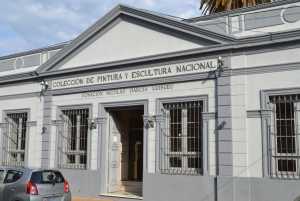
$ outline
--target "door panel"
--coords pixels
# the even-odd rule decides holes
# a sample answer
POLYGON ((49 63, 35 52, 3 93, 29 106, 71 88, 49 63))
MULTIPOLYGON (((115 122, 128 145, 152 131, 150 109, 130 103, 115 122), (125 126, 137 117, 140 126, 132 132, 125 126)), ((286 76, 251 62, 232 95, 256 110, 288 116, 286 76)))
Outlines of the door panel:
POLYGON ((4 200, 3 197, 4 185, 5 187, 4 183, 4 180, 6 173, 7 172, 1 169, 0 170, 0 200, 4 200))
POLYGON ((9 201, 13 200, 16 196, 17 195, 24 191, 24 183, 22 183, 21 179, 24 173, 20 171, 14 170, 7 170, 6 173, 4 181, 4 185, 2 191, 3 200, 8 201, 9 201))
POLYGON ((120 190, 121 170, 121 154, 120 154, 122 150, 121 139, 121 134, 116 122, 116 119, 113 114, 109 114, 109 141, 110 139, 109 148, 109 192, 115 192, 120 190))
POLYGON ((3 200, 3 197, 4 185, 3 183, 0 183, 0 200, 3 200))
POLYGON ((129 166, 129 180, 140 181, 142 181, 143 171, 143 117, 142 113, 137 113, 137 114, 131 117, 129 124, 130 125, 128 129, 129 129, 129 162, 128 160, 129 166))

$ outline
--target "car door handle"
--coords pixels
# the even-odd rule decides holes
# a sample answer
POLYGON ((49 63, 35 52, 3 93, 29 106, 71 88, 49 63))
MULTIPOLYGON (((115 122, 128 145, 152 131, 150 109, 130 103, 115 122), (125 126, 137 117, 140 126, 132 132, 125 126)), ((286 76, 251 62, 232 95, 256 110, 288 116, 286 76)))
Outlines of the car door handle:
POLYGON ((10 188, 10 191, 14 192, 15 190, 16 192, 16 188, 10 188))

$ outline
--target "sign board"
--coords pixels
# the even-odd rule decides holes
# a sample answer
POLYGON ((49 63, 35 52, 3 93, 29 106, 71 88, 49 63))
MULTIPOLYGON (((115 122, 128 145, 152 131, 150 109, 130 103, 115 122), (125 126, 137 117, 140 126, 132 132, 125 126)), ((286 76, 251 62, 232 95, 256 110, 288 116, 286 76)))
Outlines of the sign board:
POLYGON ((84 98, 89 98, 102 97, 109 96, 128 95, 136 95, 146 93, 156 93, 172 91, 174 87, 174 84, 164 84, 160 85, 146 86, 139 87, 125 88, 109 90, 105 90, 86 92, 85 92, 80 95, 84 98))
POLYGON ((173 64, 157 67, 139 68, 139 69, 120 71, 116 72, 104 73, 100 73, 86 76, 82 76, 70 78, 53 80, 51 86, 53 90, 70 88, 106 84, 121 82, 142 80, 160 78, 172 76, 184 75, 191 74, 208 72, 216 70, 218 66, 218 59, 211 59, 209 60, 196 61, 178 64, 173 64))

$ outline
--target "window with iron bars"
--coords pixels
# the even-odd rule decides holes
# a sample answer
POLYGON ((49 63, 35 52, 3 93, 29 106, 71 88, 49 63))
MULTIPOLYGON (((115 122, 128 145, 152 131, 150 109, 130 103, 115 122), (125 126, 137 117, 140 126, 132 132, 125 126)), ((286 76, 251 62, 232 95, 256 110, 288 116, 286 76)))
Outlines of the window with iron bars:
POLYGON ((160 163, 160 169, 162 173, 171 174, 201 174, 203 169, 202 164, 202 121, 203 101, 193 101, 189 102, 165 103, 164 102, 162 111, 164 119, 160 126, 160 163))
POLYGON ((89 121, 89 108, 84 108, 82 109, 75 109, 61 110, 62 114, 61 117, 63 121, 63 126, 61 134, 61 143, 60 158, 58 166, 61 168, 63 168, 86 169, 87 165, 87 149, 88 145, 89 121))
POLYGON ((6 132, 4 132, 3 139, 3 159, 2 164, 5 166, 24 166, 25 160, 26 141, 27 129, 27 122, 28 116, 26 112, 21 112, 23 113, 7 113, 5 118, 6 132))
POLYGON ((270 154, 271 176, 279 178, 299 178, 299 162, 300 154, 299 150, 300 142, 299 136, 300 130, 300 95, 280 95, 278 96, 270 96, 270 102, 272 109, 272 116, 270 130, 270 147, 271 145, 270 154))

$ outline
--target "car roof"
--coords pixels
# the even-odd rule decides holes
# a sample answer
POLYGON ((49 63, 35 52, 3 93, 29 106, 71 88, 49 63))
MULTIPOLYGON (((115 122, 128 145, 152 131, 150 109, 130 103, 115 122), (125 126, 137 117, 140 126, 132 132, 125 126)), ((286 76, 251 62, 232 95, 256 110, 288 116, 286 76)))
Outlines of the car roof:
POLYGON ((37 168, 21 167, 5 166, 0 166, 0 170, 16 170, 31 171, 37 171, 50 170, 48 169, 37 168))
POLYGON ((29 168, 21 167, 14 167, 4 166, 0 166, 0 170, 31 170, 29 168))
POLYGON ((29 172, 44 171, 58 171, 60 170, 54 169, 49 169, 37 168, 21 167, 16 167, 4 166, 0 166, 0 170, 5 170, 3 171, 12 170, 16 170, 29 172))

